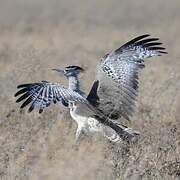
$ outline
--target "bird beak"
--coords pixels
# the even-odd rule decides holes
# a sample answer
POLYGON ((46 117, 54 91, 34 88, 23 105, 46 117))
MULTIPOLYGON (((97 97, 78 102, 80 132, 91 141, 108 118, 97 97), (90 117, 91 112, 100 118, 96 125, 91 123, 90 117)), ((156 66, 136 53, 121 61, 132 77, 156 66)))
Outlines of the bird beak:
POLYGON ((58 72, 60 75, 64 75, 64 70, 58 69, 53 69, 51 70, 58 72))

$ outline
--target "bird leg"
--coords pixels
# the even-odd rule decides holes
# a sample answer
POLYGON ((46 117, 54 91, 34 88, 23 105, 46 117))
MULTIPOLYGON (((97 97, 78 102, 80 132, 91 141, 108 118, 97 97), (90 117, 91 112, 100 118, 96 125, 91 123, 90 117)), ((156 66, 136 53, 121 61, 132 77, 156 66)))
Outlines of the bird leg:
POLYGON ((76 131, 76 143, 78 144, 79 143, 81 138, 83 134, 83 129, 79 127, 78 127, 76 131))

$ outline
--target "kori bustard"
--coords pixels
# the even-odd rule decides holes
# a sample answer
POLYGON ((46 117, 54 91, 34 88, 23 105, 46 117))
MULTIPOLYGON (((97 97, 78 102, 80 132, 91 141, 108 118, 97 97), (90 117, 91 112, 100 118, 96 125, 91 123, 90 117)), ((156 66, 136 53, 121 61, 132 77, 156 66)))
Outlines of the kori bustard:
POLYGON ((147 38, 151 35, 146 34, 135 38, 123 45, 119 48, 105 55, 98 66, 97 71, 97 76, 88 95, 86 95, 80 88, 80 82, 78 76, 83 70, 80 66, 69 66, 64 69, 52 69, 68 78, 69 83, 69 87, 67 88, 58 83, 53 83, 46 81, 42 81, 38 83, 22 84, 17 87, 19 90, 14 96, 21 96, 15 101, 18 102, 24 101, 20 108, 23 108, 29 104, 30 104, 28 111, 30 112, 35 108, 39 109, 39 113, 42 113, 43 109, 53 103, 60 102, 65 106, 70 108, 71 117, 77 122, 76 141, 80 138, 83 133, 88 134, 92 134, 96 132, 100 132, 111 141, 116 142, 120 142, 123 140, 129 140, 138 135, 140 133, 119 123, 119 119, 123 118, 129 120, 133 113, 138 90, 138 74, 141 69, 145 67, 144 63, 144 59, 154 56, 161 56, 162 54, 166 54, 165 48, 160 46, 162 43, 158 42, 159 38, 147 38))

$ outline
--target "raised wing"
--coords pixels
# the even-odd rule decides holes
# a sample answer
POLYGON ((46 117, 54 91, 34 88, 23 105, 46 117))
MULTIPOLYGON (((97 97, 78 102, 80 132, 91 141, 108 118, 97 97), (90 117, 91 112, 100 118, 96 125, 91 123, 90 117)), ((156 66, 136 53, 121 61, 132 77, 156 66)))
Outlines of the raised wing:
POLYGON ((87 97, 94 97, 93 94, 99 97, 99 100, 96 98, 98 108, 106 115, 113 119, 118 119, 119 117, 123 117, 129 120, 129 116, 132 116, 134 109, 135 101, 138 91, 138 74, 139 70, 145 67, 144 63, 144 59, 154 56, 159 56, 166 53, 165 48, 160 46, 162 43, 158 42, 158 38, 146 38, 151 35, 142 35, 128 42, 116 50, 107 55, 103 57, 100 65, 98 68, 98 73, 97 78, 99 83, 95 82, 92 88, 97 90, 96 94, 92 89, 87 97))
POLYGON ((17 103, 23 101, 24 101, 21 106, 20 108, 23 108, 28 105, 31 104, 28 110, 30 112, 35 108, 39 109, 39 113, 41 113, 45 107, 48 107, 53 101, 53 103, 60 102, 64 104, 65 103, 70 101, 77 102, 87 103, 87 100, 81 96, 81 95, 76 92, 66 88, 61 85, 57 83, 52 83, 45 81, 43 81, 38 83, 24 84, 20 85, 16 88, 21 89, 15 94, 15 98, 16 96, 20 96, 16 101, 17 103))

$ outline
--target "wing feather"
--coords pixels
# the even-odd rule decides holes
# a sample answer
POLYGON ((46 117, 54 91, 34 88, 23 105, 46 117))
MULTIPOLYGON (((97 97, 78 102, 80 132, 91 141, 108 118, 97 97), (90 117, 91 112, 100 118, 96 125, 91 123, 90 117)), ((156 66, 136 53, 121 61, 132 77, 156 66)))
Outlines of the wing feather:
POLYGON ((138 74, 141 69, 145 67, 144 63, 144 59, 154 56, 159 56, 162 54, 166 53, 165 48, 160 46, 162 43, 158 41, 158 38, 149 38, 150 34, 144 34, 146 35, 139 36, 126 43, 119 48, 104 56, 101 61, 100 65, 98 68, 98 72, 97 76, 98 82, 97 92, 90 91, 89 98, 95 98, 92 94, 96 94, 96 99, 99 110, 109 117, 115 119, 122 117, 128 120, 130 115, 131 117, 134 111, 135 102, 138 92, 138 74))
POLYGON ((66 88, 61 85, 57 83, 52 83, 45 81, 43 81, 39 83, 25 84, 23 84, 18 86, 18 89, 20 89, 15 95, 15 97, 21 96, 15 101, 18 103, 22 101, 24 101, 20 107, 20 108, 24 108, 25 107, 31 103, 31 104, 28 110, 30 112, 34 110, 35 108, 39 109, 39 113, 41 113, 45 107, 47 107, 53 102, 55 103, 60 101, 61 102, 64 104, 64 102, 73 101, 82 102, 87 103, 87 100, 79 94, 76 92, 66 88))

